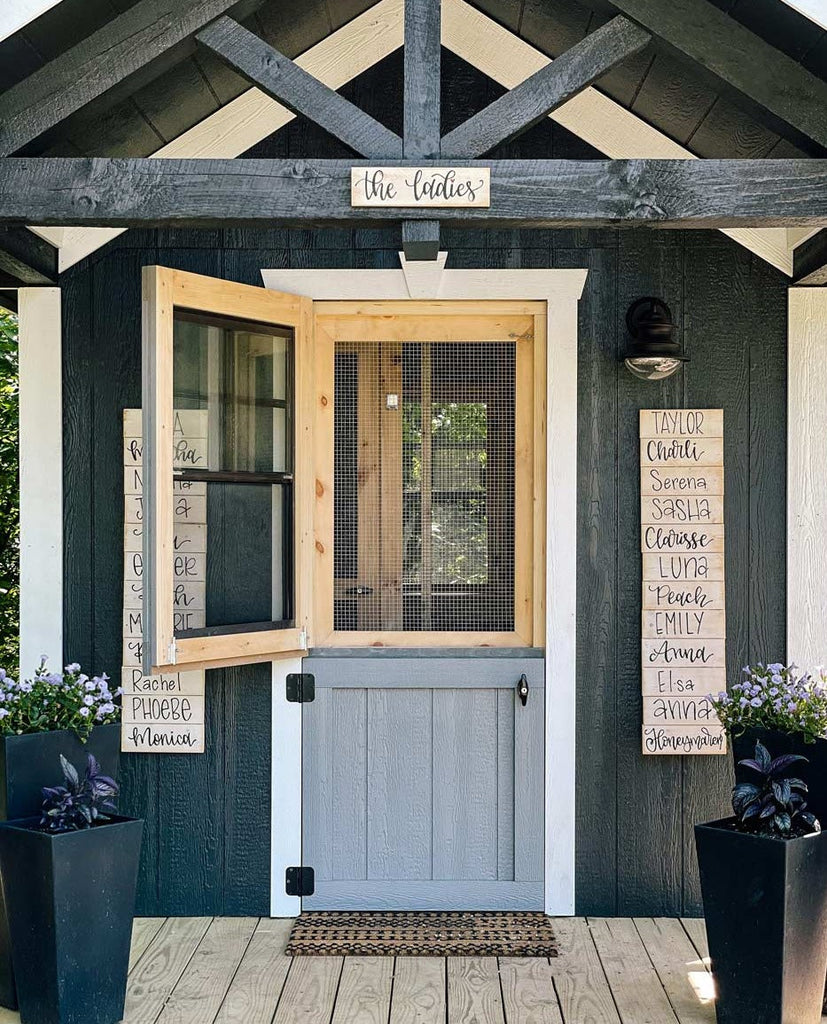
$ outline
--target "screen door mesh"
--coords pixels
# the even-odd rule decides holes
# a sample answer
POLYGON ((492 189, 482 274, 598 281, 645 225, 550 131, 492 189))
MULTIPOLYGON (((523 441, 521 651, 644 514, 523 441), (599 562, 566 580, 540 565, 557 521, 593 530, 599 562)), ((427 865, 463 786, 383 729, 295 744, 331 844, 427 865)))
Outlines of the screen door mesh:
POLYGON ((514 552, 516 351, 514 342, 338 342, 335 357, 334 490, 334 627, 339 630, 472 631, 509 631, 514 629, 514 552))

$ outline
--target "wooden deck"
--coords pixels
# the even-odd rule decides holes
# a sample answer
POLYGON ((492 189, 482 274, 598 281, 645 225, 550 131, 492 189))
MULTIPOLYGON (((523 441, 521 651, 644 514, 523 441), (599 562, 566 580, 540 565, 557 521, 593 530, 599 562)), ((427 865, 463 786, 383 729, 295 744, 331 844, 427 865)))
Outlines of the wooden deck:
POLYGON ((703 921, 670 919, 560 919, 555 922, 562 955, 552 959, 466 958, 290 958, 282 954, 291 923, 284 920, 227 918, 139 919, 134 928, 126 1018, 128 1024, 391 1024, 709 1024, 715 1021, 711 979, 707 967, 703 921))

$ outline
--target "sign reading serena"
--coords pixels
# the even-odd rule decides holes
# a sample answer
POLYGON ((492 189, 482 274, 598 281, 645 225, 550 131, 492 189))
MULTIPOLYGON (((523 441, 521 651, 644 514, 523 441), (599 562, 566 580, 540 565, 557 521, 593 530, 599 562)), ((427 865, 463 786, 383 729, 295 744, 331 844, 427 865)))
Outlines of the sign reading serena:
POLYGON ((351 207, 486 208, 490 206, 490 168, 474 167, 402 167, 387 166, 383 167, 351 167, 351 207))
POLYGON ((726 690, 726 638, 724 555, 723 410, 640 410, 641 516, 641 543, 643 555, 642 637, 643 754, 726 754, 726 736, 706 696, 726 690))

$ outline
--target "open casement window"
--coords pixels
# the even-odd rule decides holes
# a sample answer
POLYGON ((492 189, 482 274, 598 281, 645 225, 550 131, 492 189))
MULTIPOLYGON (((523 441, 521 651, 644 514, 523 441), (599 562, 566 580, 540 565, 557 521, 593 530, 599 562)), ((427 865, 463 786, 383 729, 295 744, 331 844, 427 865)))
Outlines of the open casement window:
POLYGON ((520 302, 405 302, 315 302, 316 444, 316 511, 314 644, 354 646, 538 646, 543 644, 545 516, 545 304, 520 302))
POLYGON ((312 303, 307 299, 155 266, 143 271, 144 587, 144 666, 146 671, 218 666, 263 660, 306 648, 312 480, 295 454, 311 446, 309 356, 312 328, 312 303))

